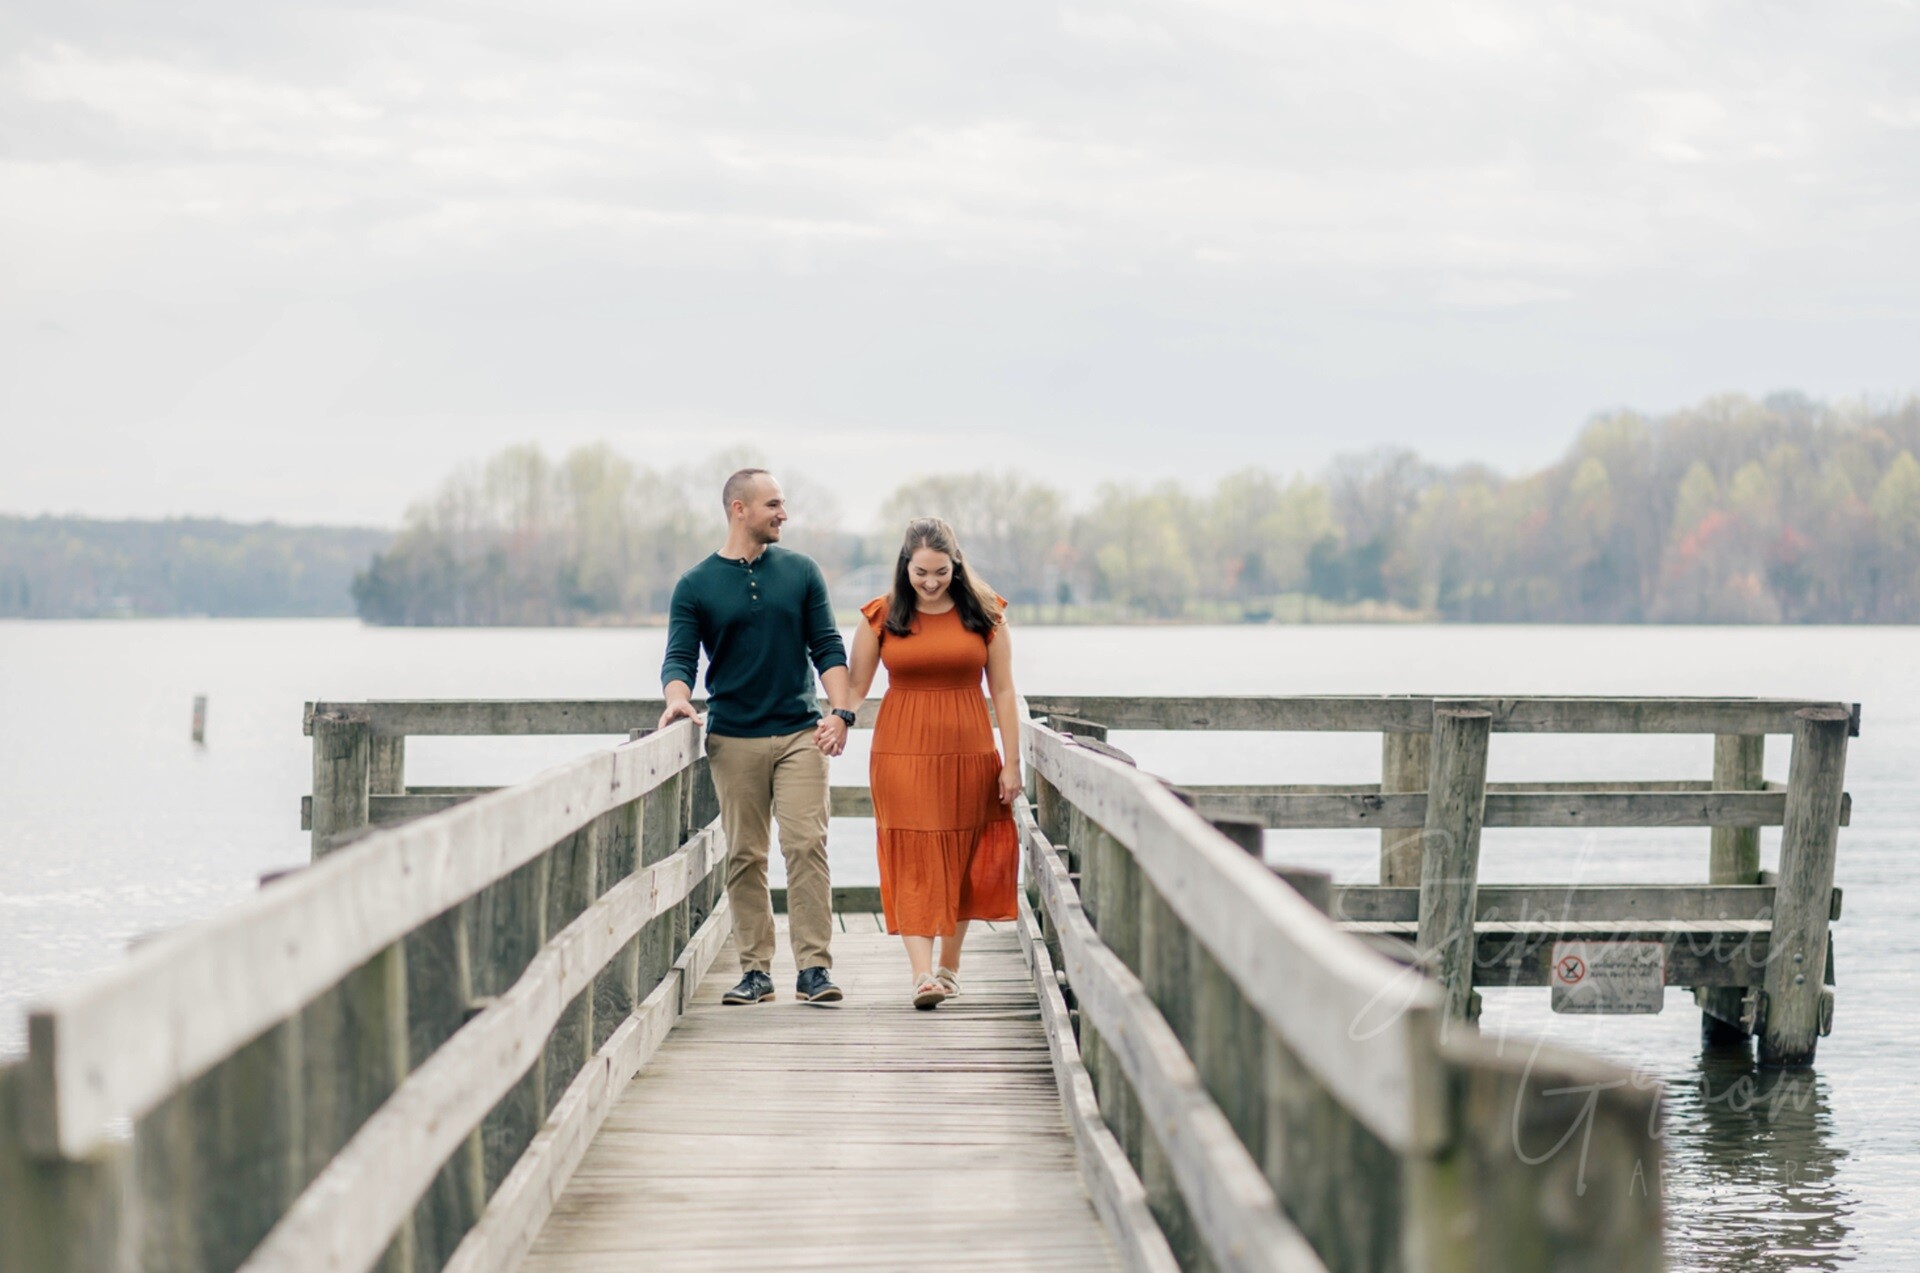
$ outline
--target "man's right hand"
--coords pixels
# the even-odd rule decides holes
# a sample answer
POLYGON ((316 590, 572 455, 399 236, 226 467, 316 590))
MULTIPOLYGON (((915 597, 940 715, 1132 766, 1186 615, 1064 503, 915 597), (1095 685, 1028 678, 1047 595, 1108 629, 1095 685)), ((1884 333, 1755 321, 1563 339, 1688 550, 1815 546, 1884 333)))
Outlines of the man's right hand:
POLYGON ((658 728, 663 729, 675 721, 681 719, 691 719, 704 726, 705 716, 697 711, 690 701, 679 701, 668 704, 659 721, 658 728))

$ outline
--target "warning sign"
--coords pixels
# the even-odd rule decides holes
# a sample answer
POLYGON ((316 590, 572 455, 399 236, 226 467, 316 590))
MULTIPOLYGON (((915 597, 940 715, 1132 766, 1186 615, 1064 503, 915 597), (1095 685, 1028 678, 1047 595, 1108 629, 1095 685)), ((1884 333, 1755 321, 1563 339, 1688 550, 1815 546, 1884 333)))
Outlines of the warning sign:
POLYGON ((1647 1014, 1660 1012, 1663 1007, 1665 948, 1661 942, 1561 942, 1553 944, 1550 963, 1551 1007, 1554 1012, 1584 1014, 1647 1014))

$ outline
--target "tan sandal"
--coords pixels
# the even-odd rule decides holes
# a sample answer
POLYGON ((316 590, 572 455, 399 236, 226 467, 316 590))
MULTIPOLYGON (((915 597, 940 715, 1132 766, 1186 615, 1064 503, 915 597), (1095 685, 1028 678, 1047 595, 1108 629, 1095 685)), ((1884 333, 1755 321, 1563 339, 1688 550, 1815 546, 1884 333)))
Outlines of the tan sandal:
POLYGON ((935 976, 945 990, 948 998, 958 997, 961 992, 957 971, 943 966, 936 969, 935 976))
POLYGON ((913 1006, 920 1010, 930 1010, 934 1008, 947 997, 948 992, 942 982, 936 975, 931 973, 914 977, 912 1000, 913 1006))

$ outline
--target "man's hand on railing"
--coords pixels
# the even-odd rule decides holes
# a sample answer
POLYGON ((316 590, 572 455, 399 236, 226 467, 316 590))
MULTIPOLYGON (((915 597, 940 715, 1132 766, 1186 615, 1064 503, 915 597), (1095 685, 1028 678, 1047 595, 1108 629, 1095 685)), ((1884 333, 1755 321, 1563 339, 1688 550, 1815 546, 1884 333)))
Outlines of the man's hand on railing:
POLYGON ((692 719, 698 724, 704 725, 705 719, 704 715, 698 712, 689 699, 669 703, 659 719, 658 728, 663 729, 675 721, 681 719, 692 719))

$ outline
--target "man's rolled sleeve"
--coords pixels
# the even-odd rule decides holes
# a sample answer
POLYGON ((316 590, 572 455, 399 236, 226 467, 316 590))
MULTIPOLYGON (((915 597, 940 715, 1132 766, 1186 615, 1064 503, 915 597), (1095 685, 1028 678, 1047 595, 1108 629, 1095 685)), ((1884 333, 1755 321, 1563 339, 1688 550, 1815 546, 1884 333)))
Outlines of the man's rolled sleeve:
POLYGON ((811 660, 817 672, 823 674, 834 667, 847 667, 848 659, 844 644, 836 626, 830 598, 824 578, 816 564, 812 569, 808 589, 807 641, 811 660))
POLYGON ((700 641, 697 604, 693 594, 694 589, 685 577, 677 583, 672 595, 666 649, 661 675, 663 687, 674 681, 684 682, 691 689, 696 687, 700 641))

